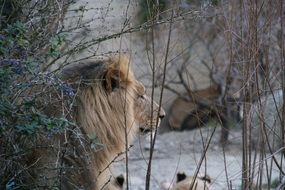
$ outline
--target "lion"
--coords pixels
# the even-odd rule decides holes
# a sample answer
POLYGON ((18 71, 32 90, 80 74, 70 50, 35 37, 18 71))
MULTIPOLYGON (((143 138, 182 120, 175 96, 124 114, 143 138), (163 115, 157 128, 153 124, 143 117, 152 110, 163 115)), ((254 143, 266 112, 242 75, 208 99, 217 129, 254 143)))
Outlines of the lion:
POLYGON ((220 87, 217 85, 213 85, 208 88, 191 92, 191 94, 186 93, 181 97, 177 97, 173 102, 170 109, 168 117, 169 117, 169 124, 171 128, 179 130, 188 129, 193 129, 197 127, 202 124, 209 114, 212 114, 211 106, 215 104, 214 103, 219 97, 221 93, 220 87), (191 121, 185 122, 186 118, 191 114, 193 118, 191 121))
POLYGON ((192 176, 188 176, 184 173, 179 172, 177 175, 176 183, 173 185, 170 184, 165 182, 161 184, 161 190, 167 190, 165 189, 174 190, 190 190, 188 189, 195 190, 208 190, 210 189, 209 185, 210 186, 211 181, 210 177, 206 175, 202 177, 199 177, 197 176, 193 184, 194 177, 192 176), (189 187, 193 186, 192 187, 192 188, 189 187))
POLYGON ((214 84, 209 87, 204 89, 197 90, 190 93, 184 93, 183 95, 176 98, 171 105, 168 115, 168 124, 171 129, 178 130, 190 130, 198 128, 204 126, 210 119, 215 118, 221 123, 222 127, 222 132, 220 142, 224 143, 228 140, 229 128, 232 123, 229 121, 235 121, 237 124, 241 119, 239 116, 239 111, 240 109, 234 98, 227 97, 225 102, 221 103, 221 98, 223 95, 221 91, 221 86, 214 84))
MULTIPOLYGON (((62 80, 72 86, 76 92, 75 101, 70 117, 75 120, 76 126, 67 129, 64 134, 58 134, 48 139, 43 137, 39 138, 36 143, 43 147, 35 149, 29 157, 28 155, 26 164, 32 171, 27 178, 28 184, 36 184, 35 188, 42 187, 48 188, 55 187, 62 189, 87 189, 89 190, 114 189, 114 185, 110 182, 113 177, 110 171, 112 164, 117 157, 127 151, 131 142, 140 131, 144 133, 151 131, 159 124, 161 119, 165 116, 165 112, 159 105, 146 95, 144 85, 136 79, 133 72, 130 67, 130 62, 127 57, 118 55, 107 59, 85 61, 82 63, 78 63, 64 68, 60 76, 62 80)), ((60 104, 46 105, 45 112, 53 116, 58 115, 60 104)))

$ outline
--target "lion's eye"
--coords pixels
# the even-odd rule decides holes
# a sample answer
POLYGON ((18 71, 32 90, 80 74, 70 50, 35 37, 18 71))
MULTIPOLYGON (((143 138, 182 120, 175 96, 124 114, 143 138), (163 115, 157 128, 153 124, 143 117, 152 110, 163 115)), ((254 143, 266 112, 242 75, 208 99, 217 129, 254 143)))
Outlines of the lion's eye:
POLYGON ((144 95, 139 95, 139 98, 144 99, 145 99, 144 95))

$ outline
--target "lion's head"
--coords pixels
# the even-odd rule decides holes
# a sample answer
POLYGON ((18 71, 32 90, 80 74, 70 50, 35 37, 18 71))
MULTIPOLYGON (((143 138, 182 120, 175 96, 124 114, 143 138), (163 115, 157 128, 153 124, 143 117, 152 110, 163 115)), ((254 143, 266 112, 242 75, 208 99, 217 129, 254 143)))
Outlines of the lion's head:
POLYGON ((67 67, 62 72, 62 79, 72 85, 74 89, 78 89, 77 94, 77 102, 75 114, 77 125, 90 140, 96 139, 96 143, 101 144, 101 148, 92 154, 91 164, 93 169, 91 172, 92 177, 98 178, 95 189, 99 189, 104 186, 109 175, 108 168, 111 163, 116 156, 126 151, 130 142, 139 130, 144 131, 149 131, 159 124, 159 120, 166 114, 163 109, 149 97, 145 93, 145 89, 142 83, 136 80, 130 66, 130 62, 126 57, 118 56, 106 60, 88 61, 67 67))
POLYGON ((151 131, 155 126, 160 123, 160 119, 164 117, 165 113, 163 109, 155 102, 150 97, 146 95, 145 88, 143 84, 135 79, 134 75, 131 69, 129 60, 125 57, 114 57, 106 60, 92 61, 77 64, 66 68, 62 73, 62 79, 70 83, 78 89, 77 95, 78 99, 76 116, 78 125, 90 136, 95 135, 100 138, 101 143, 108 145, 111 139, 116 144, 124 144, 125 139, 124 135, 126 131, 130 139, 139 130, 143 132, 151 131))

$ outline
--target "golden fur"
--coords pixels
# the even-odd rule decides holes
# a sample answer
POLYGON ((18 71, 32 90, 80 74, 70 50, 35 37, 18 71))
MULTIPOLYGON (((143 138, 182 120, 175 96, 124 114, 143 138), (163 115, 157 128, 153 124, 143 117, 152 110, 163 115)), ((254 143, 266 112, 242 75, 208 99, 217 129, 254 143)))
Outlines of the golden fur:
MULTIPOLYGON (((73 115, 81 135, 75 135, 71 132, 59 137, 54 137, 51 144, 55 146, 66 143, 65 148, 57 147, 59 151, 39 151, 37 154, 33 154, 33 163, 38 167, 45 165, 54 166, 58 155, 64 154, 59 162, 63 166, 68 166, 67 169, 63 169, 58 184, 64 189, 76 189, 81 188, 90 190, 107 189, 114 189, 114 186, 109 182, 112 177, 110 170, 112 163, 117 156, 125 152, 128 147, 139 130, 146 131, 150 130, 158 123, 157 118, 165 116, 163 109, 159 110, 159 106, 146 95, 144 87, 140 82, 136 80, 130 66, 129 60, 126 57, 118 56, 106 60, 88 61, 67 67, 63 70, 61 75, 62 79, 72 85, 73 89, 77 89, 76 102, 73 115), (152 114, 150 110, 154 110, 152 114), (150 108, 153 104, 153 109, 150 108), (76 170, 77 167, 81 168, 76 170)), ((59 174, 53 171, 44 173, 44 176, 57 176, 59 174)), ((35 173, 35 180, 43 173, 35 173)), ((56 109, 52 106, 51 109, 56 109)))

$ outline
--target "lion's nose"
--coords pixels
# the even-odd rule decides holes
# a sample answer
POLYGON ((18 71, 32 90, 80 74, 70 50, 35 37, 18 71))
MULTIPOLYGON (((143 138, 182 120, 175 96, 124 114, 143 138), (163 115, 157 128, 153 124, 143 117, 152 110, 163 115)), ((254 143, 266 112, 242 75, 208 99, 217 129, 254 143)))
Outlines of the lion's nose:
POLYGON ((163 108, 160 109, 159 118, 162 119, 165 117, 165 112, 163 108))

